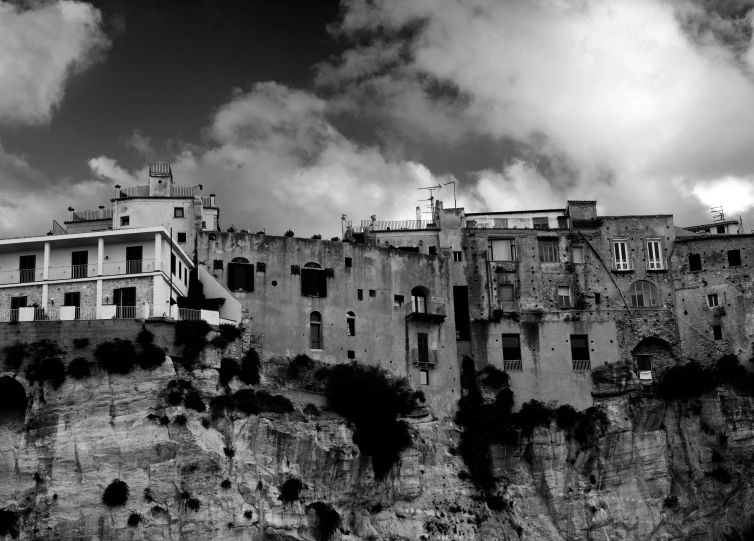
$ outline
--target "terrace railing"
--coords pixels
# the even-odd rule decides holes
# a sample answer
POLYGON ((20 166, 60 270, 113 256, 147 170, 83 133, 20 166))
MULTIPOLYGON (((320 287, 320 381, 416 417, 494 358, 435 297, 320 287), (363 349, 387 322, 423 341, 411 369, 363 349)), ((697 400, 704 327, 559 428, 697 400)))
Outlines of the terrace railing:
POLYGON ((414 364, 420 365, 435 366, 437 363, 437 350, 415 348, 411 350, 411 359, 414 364))

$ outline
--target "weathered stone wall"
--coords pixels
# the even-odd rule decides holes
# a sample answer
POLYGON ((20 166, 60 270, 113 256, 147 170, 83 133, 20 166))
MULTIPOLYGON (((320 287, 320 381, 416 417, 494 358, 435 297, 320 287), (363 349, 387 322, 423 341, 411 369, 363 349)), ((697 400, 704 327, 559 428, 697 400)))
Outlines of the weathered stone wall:
POLYGON ((31 285, 27 286, 20 286, 0 289, 0 309, 11 309, 11 297, 18 297, 27 296, 27 306, 33 306, 36 302, 41 308, 42 300, 42 285, 31 285))

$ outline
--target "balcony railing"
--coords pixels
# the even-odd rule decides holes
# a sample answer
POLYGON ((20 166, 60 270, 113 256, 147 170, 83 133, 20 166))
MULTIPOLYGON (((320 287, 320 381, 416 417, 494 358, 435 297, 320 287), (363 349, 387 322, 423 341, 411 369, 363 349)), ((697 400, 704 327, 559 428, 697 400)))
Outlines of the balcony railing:
POLYGON ((520 371, 519 372, 523 370, 522 364, 522 360, 503 360, 504 365, 503 368, 506 372, 516 371, 520 371))
POLYGON ((201 310, 188 309, 182 308, 178 308, 178 318, 180 321, 195 320, 202 320, 201 314, 201 310))
POLYGON ((432 302, 418 303, 412 301, 405 306, 407 320, 412 320, 434 322, 442 322, 446 317, 446 305, 432 302))
POLYGON ((194 187, 186 186, 172 186, 170 190, 170 195, 173 197, 194 197, 194 187))
POLYGON ((115 319, 136 319, 139 311, 137 306, 116 306, 115 319))
POLYGON ((112 262, 106 262, 103 267, 103 275, 136 274, 149 272, 153 272, 155 268, 153 259, 141 259, 137 260, 131 260, 112 262))
POLYGON ((143 185, 139 186, 120 188, 120 198, 137 197, 149 197, 149 185, 143 185))
POLYGON ((86 221, 97 220, 112 219, 113 215, 113 209, 98 209, 96 210, 90 210, 73 212, 72 217, 72 221, 86 221))
MULTIPOLYGON (((153 272, 155 269, 154 260, 142 260, 107 262, 103 265, 103 276, 108 276, 126 274, 136 274, 153 272)), ((87 264, 56 267, 49 267, 48 280, 62 280, 98 277, 97 264, 87 264)), ((33 269, 19 269, 7 271, 0 271, 0 285, 24 283, 44 282, 44 271, 41 267, 33 269)))
POLYGON ((434 221, 424 220, 389 221, 380 221, 362 220, 360 231, 388 231, 438 229, 434 221))
POLYGON ((437 365, 437 351, 433 350, 425 349, 415 348, 411 350, 411 359, 413 364, 425 366, 433 366, 437 365))
POLYGON ((583 372, 591 370, 591 360, 572 360, 572 367, 574 372, 583 372))
POLYGON ((634 263, 632 258, 627 260, 618 261, 613 259, 613 271, 618 272, 630 272, 634 271, 634 263))
POLYGON ((83 265, 77 265, 54 267, 49 267, 48 279, 52 280, 85 278, 97 275, 97 264, 85 264, 83 265))
POLYGON ((42 267, 37 269, 19 269, 7 271, 0 271, 0 284, 27 283, 43 280, 43 271, 42 267))

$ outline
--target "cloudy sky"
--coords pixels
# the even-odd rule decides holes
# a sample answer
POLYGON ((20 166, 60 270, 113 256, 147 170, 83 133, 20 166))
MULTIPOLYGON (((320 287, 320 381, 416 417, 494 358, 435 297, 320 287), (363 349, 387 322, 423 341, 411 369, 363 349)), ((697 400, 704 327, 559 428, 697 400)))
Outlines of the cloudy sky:
MULTIPOLYGON (((186 0, 107 0, 93 1, 0 0, 0 237, 46 233, 53 218, 64 221, 68 205, 82 211, 108 202, 114 184, 144 185, 149 161, 170 161, 178 184, 201 184, 218 195, 222 225, 281 234, 290 227, 300 236, 340 234, 340 218, 412 219, 425 193, 418 188, 456 180, 458 205, 474 211, 562 207, 567 199, 597 199, 602 214, 674 213, 679 225, 710 222, 709 207, 723 205, 727 217, 743 216, 746 231, 754 228, 754 0, 346 0, 329 2, 186 0)), ((452 185, 435 194, 452 207, 452 185)))

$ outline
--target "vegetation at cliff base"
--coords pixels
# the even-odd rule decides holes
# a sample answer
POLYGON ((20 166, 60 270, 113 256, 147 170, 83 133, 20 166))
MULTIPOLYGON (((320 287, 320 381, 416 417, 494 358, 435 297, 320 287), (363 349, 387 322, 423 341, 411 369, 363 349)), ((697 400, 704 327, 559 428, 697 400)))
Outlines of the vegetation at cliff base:
POLYGON ((280 493, 279 499, 285 503, 290 503, 299 499, 300 492, 303 488, 303 482, 299 479, 294 477, 287 480, 279 487, 280 493))
POLYGON ((114 507, 124 505, 128 499, 130 491, 127 483, 116 478, 104 491, 102 498, 103 503, 109 507, 114 507))
POLYGON ((278 413, 284 414, 294 412, 294 405, 286 397, 279 395, 272 395, 264 391, 256 391, 253 389, 242 389, 233 394, 225 394, 214 397, 210 402, 210 410, 213 418, 216 419, 223 415, 226 411, 240 411, 247 415, 258 414, 265 412, 278 413))
POLYGON ((128 526, 133 527, 135 527, 139 525, 142 520, 142 516, 136 512, 132 512, 129 516, 128 520, 127 521, 128 526))
POLYGON ((67 374, 76 379, 83 379, 89 377, 91 374, 91 369, 90 364, 85 358, 81 357, 77 357, 70 362, 67 368, 67 374))
POLYGON ((206 336, 211 330, 211 326, 205 321, 200 319, 198 320, 188 320, 178 321, 175 326, 175 340, 174 342, 176 346, 183 346, 183 360, 189 364, 195 361, 208 344, 206 336))
POLYGON ((754 392, 754 375, 743 367, 736 356, 728 354, 722 357, 712 366, 704 367, 694 360, 668 368, 663 371, 655 388, 658 397, 667 401, 697 397, 721 385, 731 384, 735 389, 748 394, 754 392))
POLYGON ((384 370, 375 366, 367 366, 357 363, 335 365, 329 372, 326 396, 330 408, 355 424, 354 440, 362 453, 372 458, 375 476, 378 480, 383 479, 400 458, 400 453, 411 445, 411 439, 408 424, 398 418, 408 415, 424 401, 423 393, 413 390, 406 379, 393 377, 384 370))
POLYGON ((35 342, 28 347, 28 353, 31 357, 32 361, 26 369, 26 377, 31 382, 37 381, 41 383, 49 381, 53 384, 55 388, 59 387, 65 380, 65 366, 61 357, 66 352, 54 342, 46 339, 35 342))
POLYGON ((246 384, 251 385, 257 385, 260 381, 260 359, 258 351, 254 348, 250 348, 242 359, 240 371, 238 375, 241 380, 246 384))
POLYGON ((136 360, 136 351, 133 344, 130 340, 117 338, 113 340, 101 343, 95 348, 95 357, 100 367, 111 374, 128 374, 134 367, 136 360))
POLYGON ((315 526, 316 535, 319 541, 330 541, 337 530, 341 526, 342 520, 339 513, 335 510, 331 504, 326 504, 322 502, 316 502, 307 506, 307 510, 312 509, 317 517, 317 522, 315 526))
POLYGON ((83 337, 81 338, 74 338, 72 341, 74 348, 84 348, 88 346, 91 340, 87 337, 83 337))
POLYGON ((233 358, 222 358, 221 361, 219 370, 219 381, 222 386, 228 385, 232 379, 240 373, 240 366, 233 358))

